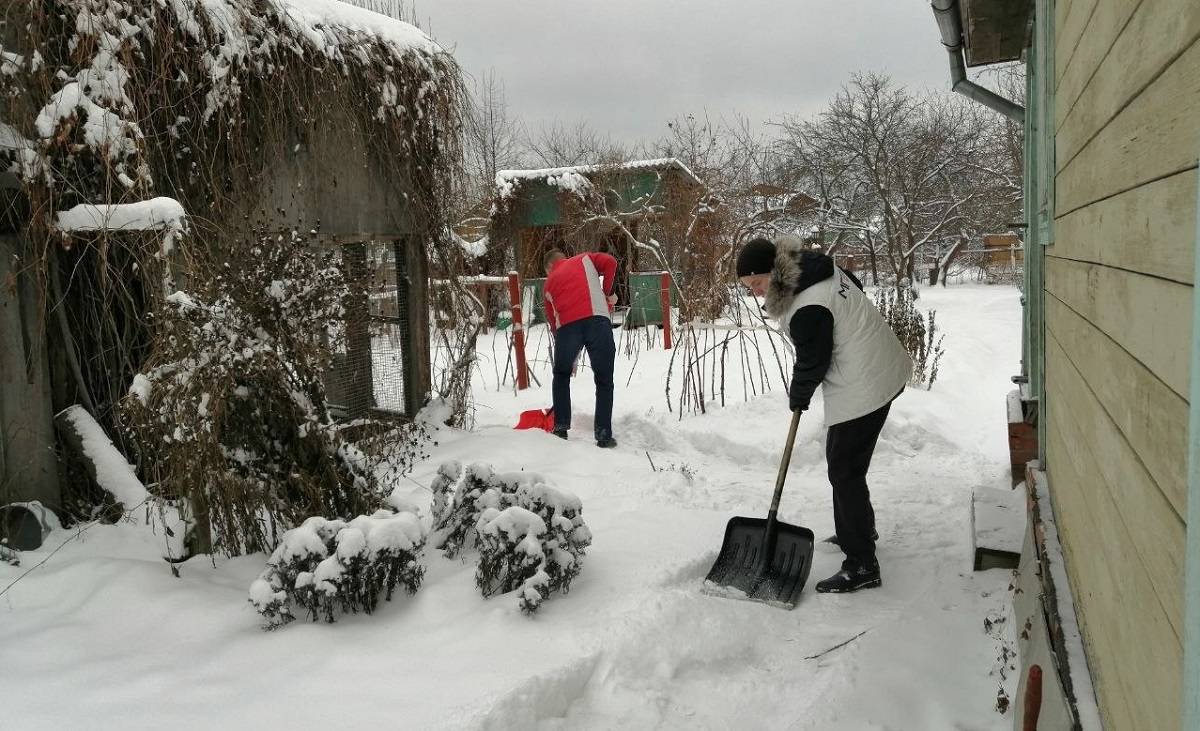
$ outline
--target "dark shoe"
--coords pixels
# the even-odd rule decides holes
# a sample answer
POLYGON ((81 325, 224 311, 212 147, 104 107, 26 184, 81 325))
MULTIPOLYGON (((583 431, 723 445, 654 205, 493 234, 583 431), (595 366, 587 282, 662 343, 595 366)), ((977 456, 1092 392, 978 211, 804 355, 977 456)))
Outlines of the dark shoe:
POLYGON ((612 436, 598 438, 596 443, 598 447, 603 448, 614 448, 618 445, 616 441, 612 436))
MULTIPOLYGON (((840 542, 837 534, 829 536, 823 542, 831 544, 840 547, 840 542)), ((872 541, 877 542, 879 538, 877 531, 873 530, 872 533, 872 541)))
POLYGON ((566 440, 568 439, 568 427, 555 427, 552 432, 553 435, 561 439, 566 440))
POLYGON ((867 588, 876 588, 882 585, 879 567, 877 563, 870 567, 863 567, 847 560, 840 571, 832 576, 817 583, 815 588, 818 593, 847 593, 867 588))

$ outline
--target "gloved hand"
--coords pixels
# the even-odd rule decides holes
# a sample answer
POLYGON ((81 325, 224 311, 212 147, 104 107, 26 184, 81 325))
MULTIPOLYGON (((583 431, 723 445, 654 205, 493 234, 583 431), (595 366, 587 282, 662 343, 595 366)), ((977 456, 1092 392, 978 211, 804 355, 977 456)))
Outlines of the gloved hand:
POLYGON ((789 407, 792 412, 798 411, 802 412, 807 409, 809 405, 809 401, 805 394, 800 393, 802 389, 796 387, 796 382, 789 389, 789 407))

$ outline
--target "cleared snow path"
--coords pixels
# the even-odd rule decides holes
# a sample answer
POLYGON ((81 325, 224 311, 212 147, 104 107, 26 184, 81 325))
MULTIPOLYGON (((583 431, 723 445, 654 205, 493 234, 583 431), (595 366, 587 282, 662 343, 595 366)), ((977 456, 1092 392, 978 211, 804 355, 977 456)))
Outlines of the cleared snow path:
MULTIPOLYGON (((158 556, 161 540, 141 525, 99 526, 74 541, 0 599, 3 728, 337 728, 369 724, 402 729, 473 728, 901 729, 1007 729, 1012 719, 996 713, 995 641, 984 632, 984 617, 1007 603, 1007 572, 972 573, 968 516, 971 488, 1008 486, 1004 397, 1019 361, 1020 295, 1011 288, 925 289, 919 305, 937 307, 948 355, 932 392, 908 390, 895 405, 870 474, 880 539, 884 587, 847 596, 817 595, 811 585, 838 568, 841 553, 820 550, 800 605, 791 612, 703 595, 698 591, 732 514, 765 515, 788 415, 782 393, 683 419, 666 412, 662 394, 665 360, 661 351, 642 352, 632 383, 618 371, 616 450, 597 450, 590 440, 591 383, 586 373, 575 384, 577 416, 572 442, 510 429, 519 411, 548 403, 549 373, 538 373, 545 387, 519 395, 480 388, 479 428, 473 433, 446 434, 413 478, 425 486, 444 459, 490 462, 499 470, 532 469, 579 495, 595 539, 569 595, 553 596, 533 619, 520 615, 512 594, 483 601, 473 584, 473 564, 427 554, 428 574, 420 593, 383 605, 375 616, 347 616, 334 625, 299 623, 265 634, 245 595, 266 557, 189 561, 176 580, 158 556)), ((832 521, 818 408, 803 418, 782 507, 782 518, 828 536, 832 521)), ((62 530, 15 568, 0 563, 1 587, 73 535, 62 530)), ((398 492, 426 506, 429 492, 405 479, 398 492)))

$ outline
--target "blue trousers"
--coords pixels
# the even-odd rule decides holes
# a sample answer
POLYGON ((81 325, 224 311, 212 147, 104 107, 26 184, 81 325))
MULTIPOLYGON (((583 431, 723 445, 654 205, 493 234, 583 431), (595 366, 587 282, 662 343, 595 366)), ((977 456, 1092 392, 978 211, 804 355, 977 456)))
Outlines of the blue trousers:
POLYGON ((581 350, 586 349, 593 369, 596 389, 595 434, 597 440, 612 436, 612 415, 614 384, 613 378, 616 348, 610 320, 600 315, 573 322, 559 328, 556 334, 552 389, 556 429, 568 429, 572 423, 570 383, 573 365, 581 350))

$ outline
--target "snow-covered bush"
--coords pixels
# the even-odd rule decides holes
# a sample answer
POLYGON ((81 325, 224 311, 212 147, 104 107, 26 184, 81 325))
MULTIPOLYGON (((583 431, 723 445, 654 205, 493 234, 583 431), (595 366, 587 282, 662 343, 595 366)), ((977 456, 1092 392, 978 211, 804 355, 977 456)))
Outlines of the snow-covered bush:
POLYGON ((539 475, 525 472, 498 474, 487 464, 471 464, 464 468, 456 462, 443 464, 433 484, 433 507, 435 524, 431 540, 433 546, 442 549, 447 557, 457 556, 469 545, 474 545, 480 553, 475 581, 485 597, 519 590, 519 608, 531 615, 552 592, 569 590, 570 582, 581 572, 581 562, 592 536, 582 517, 582 503, 577 496, 551 486, 539 475))
POLYGON ((930 389, 936 379, 941 358, 944 353, 942 345, 944 335, 939 337, 935 320, 936 311, 930 310, 927 318, 915 305, 915 296, 910 288, 879 287, 875 295, 875 305, 912 358, 914 366, 910 384, 930 389))
POLYGON ((489 465, 477 463, 468 465, 465 469, 459 462, 449 462, 442 465, 431 487, 433 494, 432 516, 434 521, 430 542, 433 548, 441 550, 447 558, 455 558, 466 548, 474 544, 476 527, 479 517, 486 508, 504 508, 506 488, 489 465))
POLYGON ((196 530, 207 537, 193 548, 235 555, 274 548, 276 534, 315 514, 347 518, 385 507, 385 493, 378 479, 383 469, 403 473, 421 457, 427 426, 418 422, 407 426, 358 424, 354 444, 331 422, 325 408, 324 371, 345 330, 339 323, 348 289, 339 270, 305 247, 297 235, 261 234, 247 245, 248 256, 231 258, 205 296, 176 293, 156 315, 154 337, 146 369, 135 378, 129 397, 122 404, 122 418, 136 437, 144 470, 160 496, 187 498, 196 530))
POLYGON ((390 601, 396 588, 401 587, 411 595, 419 589, 425 569, 418 561, 426 540, 419 517, 412 513, 380 510, 369 516, 359 516, 349 521, 310 517, 300 526, 286 532, 268 561, 266 568, 250 588, 250 603, 267 619, 269 627, 280 626, 296 618, 294 608, 305 610, 314 622, 321 617, 332 623, 337 612, 373 612, 381 595, 390 601))
POLYGON ((526 614, 533 614, 551 593, 557 591, 568 592, 571 581, 580 573, 583 554, 593 538, 582 518, 582 504, 577 496, 551 487, 533 474, 530 479, 519 483, 513 496, 515 504, 503 509, 488 507, 481 513, 476 528, 480 557, 475 580, 485 596, 519 590, 519 608, 526 614))

